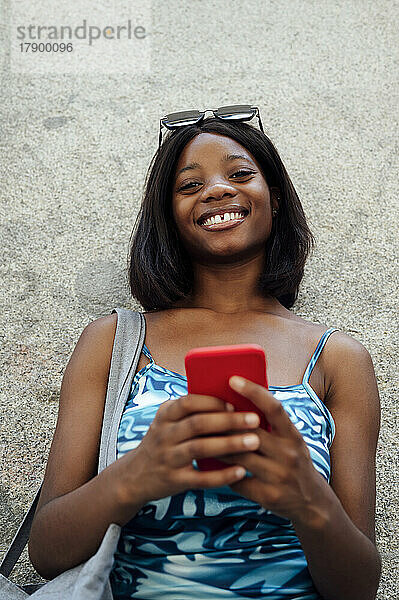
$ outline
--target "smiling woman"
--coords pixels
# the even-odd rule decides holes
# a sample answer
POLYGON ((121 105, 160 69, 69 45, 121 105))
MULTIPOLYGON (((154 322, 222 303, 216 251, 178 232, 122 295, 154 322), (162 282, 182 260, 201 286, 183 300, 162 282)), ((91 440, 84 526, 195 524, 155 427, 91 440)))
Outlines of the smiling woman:
MULTIPOLYGON (((235 123, 209 117, 199 125, 193 125, 171 132, 158 150, 150 166, 142 205, 134 227, 130 258, 129 277, 132 294, 147 311, 169 308, 174 301, 190 299, 195 279, 195 272, 185 243, 190 243, 193 252, 197 246, 195 241, 199 231, 208 231, 197 220, 220 214, 225 210, 235 213, 242 209, 247 216, 233 230, 241 239, 241 251, 250 254, 263 245, 265 261, 259 274, 258 289, 261 294, 271 294, 279 299, 284 306, 291 307, 296 299, 307 256, 313 245, 313 237, 310 231, 298 196, 275 147, 264 133, 245 123, 235 123), (176 221, 183 210, 190 210, 190 203, 195 205, 188 217, 188 229, 176 221), (250 244, 247 248, 243 235, 250 244)), ((224 236, 221 244, 215 239, 203 239, 204 244, 219 244, 219 251, 213 260, 222 260, 231 253, 229 240, 224 236)), ((220 231, 226 228, 212 226, 208 230, 220 231)))
POLYGON ((374 600, 382 566, 375 544, 375 458, 380 422, 378 391, 370 355, 360 343, 334 328, 305 320, 290 310, 295 301, 313 239, 297 194, 273 144, 265 134, 244 122, 230 122, 216 117, 179 127, 165 138, 149 167, 143 201, 131 239, 129 274, 132 295, 143 305, 140 355, 116 431, 116 460, 96 476, 104 403, 117 324, 115 313, 101 318, 86 326, 66 370, 61 391, 60 412, 29 546, 31 558, 40 573, 51 577, 89 558, 96 551, 110 522, 122 525, 110 579, 114 600, 134 598, 169 599, 259 598, 279 600, 374 600), (229 410, 221 398, 189 393, 184 358, 193 347, 256 343, 266 351, 268 389, 246 379, 240 389, 231 377, 230 385, 255 404, 271 426, 271 431, 260 428, 257 414, 229 410), (193 463, 197 458, 217 458, 226 463, 226 468, 202 472, 193 463))
POLYGON ((213 254, 213 260, 222 257, 229 257, 228 261, 233 260, 238 251, 242 257, 257 254, 260 248, 264 248, 266 235, 270 234, 272 222, 271 214, 272 202, 277 209, 278 204, 277 195, 271 200, 269 190, 261 168, 249 152, 243 153, 244 149, 235 141, 227 137, 212 133, 202 133, 187 144, 178 161, 173 197, 173 216, 178 228, 180 238, 192 257, 206 260, 206 253, 216 244, 220 249, 213 254), (204 243, 199 245, 194 243, 198 225, 205 231, 224 232, 234 229, 234 235, 205 236, 204 243), (180 165, 190 164, 191 175, 187 175, 187 171, 180 165), (195 154, 198 162, 193 163, 190 159, 195 154), (197 226, 195 232, 189 227, 192 223, 197 226), (199 196, 207 201, 198 202, 199 196), (203 226, 209 220, 211 225, 203 226), (201 253, 195 249, 201 247, 201 253), (229 215, 225 221, 224 214, 229 215))

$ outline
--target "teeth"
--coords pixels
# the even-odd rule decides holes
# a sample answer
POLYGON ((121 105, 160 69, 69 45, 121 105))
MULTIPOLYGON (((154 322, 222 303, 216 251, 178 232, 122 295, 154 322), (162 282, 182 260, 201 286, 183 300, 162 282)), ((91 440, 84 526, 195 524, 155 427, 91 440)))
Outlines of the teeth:
POLYGON ((217 223, 226 222, 232 220, 237 220, 245 215, 241 212, 237 212, 235 213, 224 213, 223 218, 222 220, 222 215, 216 215, 209 218, 201 225, 212 225, 217 223))

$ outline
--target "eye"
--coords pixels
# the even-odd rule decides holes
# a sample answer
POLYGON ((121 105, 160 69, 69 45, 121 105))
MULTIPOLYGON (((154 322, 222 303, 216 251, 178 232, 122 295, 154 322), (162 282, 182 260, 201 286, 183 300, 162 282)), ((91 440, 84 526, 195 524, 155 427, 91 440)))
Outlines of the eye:
MULTIPOLYGON (((240 178, 243 177, 248 177, 248 175, 253 175, 255 171, 246 171, 243 169, 239 169, 241 170, 237 171, 230 176, 234 178, 234 175, 238 175, 236 176, 240 178)), ((185 185, 181 187, 176 191, 180 192, 191 188, 188 186, 197 185, 202 185, 196 181, 191 181, 185 185)))
POLYGON ((234 175, 240 177, 248 176, 254 173, 255 172, 251 171, 240 169, 242 170, 236 171, 238 172, 233 173, 232 178, 234 175))
POLYGON ((197 185, 201 185, 197 182, 190 182, 186 184, 185 185, 180 187, 177 191, 183 191, 187 189, 192 189, 188 186, 197 185))

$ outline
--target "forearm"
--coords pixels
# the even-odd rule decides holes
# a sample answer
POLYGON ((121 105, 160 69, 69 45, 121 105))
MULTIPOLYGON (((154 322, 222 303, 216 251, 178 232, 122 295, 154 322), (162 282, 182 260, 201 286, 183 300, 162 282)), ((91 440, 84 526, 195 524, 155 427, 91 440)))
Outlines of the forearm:
POLYGON ((49 502, 40 509, 33 523, 29 543, 29 556, 36 570, 46 579, 50 579, 90 558, 97 550, 110 523, 115 523, 122 526, 135 516, 145 502, 139 495, 139 484, 137 484, 137 493, 126 495, 126 490, 120 483, 119 471, 120 461, 116 461, 91 480, 73 491, 49 502))
POLYGON ((307 560, 309 569, 314 585, 324 600, 375 600, 381 573, 381 559, 377 549, 370 539, 353 524, 333 490, 328 486, 314 514, 309 514, 306 518, 295 520, 293 524, 307 560))

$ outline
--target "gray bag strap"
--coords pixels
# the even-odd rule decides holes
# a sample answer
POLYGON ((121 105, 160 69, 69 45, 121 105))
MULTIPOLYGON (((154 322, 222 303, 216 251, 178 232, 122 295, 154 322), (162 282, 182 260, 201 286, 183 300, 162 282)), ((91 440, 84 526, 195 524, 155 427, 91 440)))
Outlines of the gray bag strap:
POLYGON ((42 486, 41 484, 30 507, 26 513, 9 547, 0 564, 0 573, 5 577, 9 576, 25 547, 29 538, 29 534, 40 495, 42 486))
MULTIPOLYGON (((122 308, 114 308, 111 313, 117 312, 118 318, 112 353, 105 404, 99 454, 98 472, 116 460, 116 447, 119 422, 126 402, 139 360, 145 337, 145 319, 141 312, 137 312, 122 308)), ((41 484, 9 547, 0 564, 0 573, 5 577, 9 576, 20 556, 28 541, 31 527, 41 491, 41 484)))
POLYGON ((112 355, 103 420, 98 468, 99 472, 116 460, 117 433, 123 410, 127 400, 145 339, 145 319, 142 313, 120 308, 112 310, 118 314, 118 320, 112 355))

